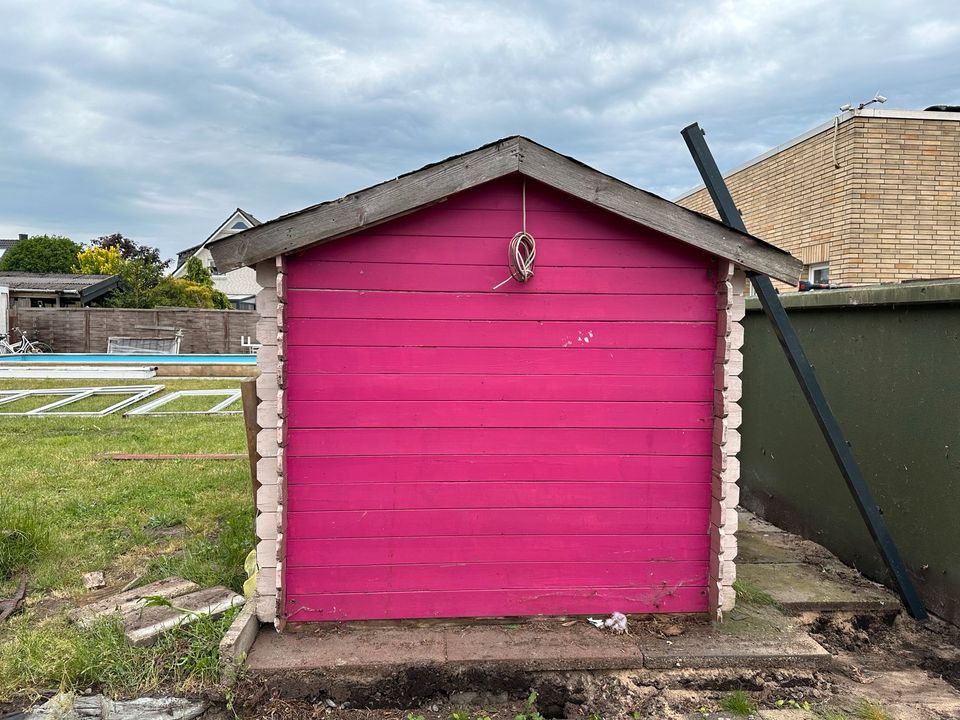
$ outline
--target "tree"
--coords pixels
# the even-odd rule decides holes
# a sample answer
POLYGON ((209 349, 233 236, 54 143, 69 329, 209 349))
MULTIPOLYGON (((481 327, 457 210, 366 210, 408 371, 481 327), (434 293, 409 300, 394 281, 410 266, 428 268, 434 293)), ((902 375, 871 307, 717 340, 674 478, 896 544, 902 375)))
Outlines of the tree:
POLYGON ((163 278, 163 266, 158 264, 145 262, 141 260, 126 260, 122 262, 119 274, 121 279, 120 285, 121 289, 113 293, 108 304, 114 307, 137 308, 150 308, 155 306, 153 291, 163 278))
POLYGON ((208 286, 183 278, 164 277, 151 292, 152 300, 155 306, 171 306, 216 309, 230 309, 228 297, 223 293, 212 288, 212 283, 208 286))
POLYGON ((85 274, 96 274, 113 275, 118 274, 122 271, 124 262, 117 247, 104 248, 92 246, 81 251, 77 258, 77 264, 73 267, 74 272, 85 274))
POLYGON ((213 284, 212 275, 209 269, 204 266, 201 260, 197 257, 193 256, 186 262, 185 273, 186 279, 197 284, 212 288, 213 284))
POLYGON ((157 265, 163 270, 170 264, 170 260, 161 262, 159 249, 146 245, 140 244, 124 236, 120 232, 109 235, 101 236, 95 240, 91 240, 91 246, 105 249, 116 248, 124 260, 131 261, 139 261, 151 265, 157 265))
POLYGON ((0 271, 43 273, 71 273, 82 247, 65 236, 51 235, 38 235, 19 242, 0 257, 0 271))

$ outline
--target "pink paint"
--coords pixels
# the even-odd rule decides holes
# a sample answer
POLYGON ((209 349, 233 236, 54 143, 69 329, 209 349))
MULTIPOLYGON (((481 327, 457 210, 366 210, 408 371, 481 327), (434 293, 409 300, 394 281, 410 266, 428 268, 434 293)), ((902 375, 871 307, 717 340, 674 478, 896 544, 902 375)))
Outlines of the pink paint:
MULTIPOLYGON (((479 293, 489 292, 506 277, 502 258, 500 264, 487 266, 469 265, 406 264, 403 273, 397 273, 395 265, 381 262, 313 262, 291 266, 290 283, 297 288, 331 290, 420 291, 427 287, 432 292, 479 293)), ((585 269, 581 267, 556 267, 547 272, 536 274, 526 283, 510 283, 499 288, 497 293, 551 293, 616 294, 631 290, 632 294, 695 295, 713 295, 716 280, 701 268, 650 268, 604 267, 585 269)))
POLYGON ((523 416, 524 427, 553 428, 647 428, 701 429, 713 426, 713 406, 709 403, 631 403, 561 402, 411 401, 400 403, 384 401, 310 401, 292 400, 287 403, 287 418, 291 426, 298 428, 379 427, 384 428, 453 427, 491 427, 510 428, 516 426, 518 414, 523 416))
POLYGON ((290 318, 429 319, 486 320, 643 321, 673 322, 680 321, 704 322, 712 319, 716 312, 715 297, 710 295, 646 295, 612 294, 605 295, 551 294, 496 292, 465 294, 425 292, 420 293, 346 290, 307 290, 292 288, 288 292, 288 313, 290 318))
POLYGON ((493 556, 503 563, 538 562, 548 558, 562 558, 568 562, 596 562, 600 557, 611 563, 630 562, 702 561, 710 543, 706 535, 632 535, 627 541, 622 535, 540 535, 520 535, 460 536, 455 544, 447 537, 434 536, 306 539, 289 541, 285 547, 288 567, 314 567, 321 561, 326 567, 343 566, 472 563, 487 562, 493 556))
POLYGON ((505 482, 447 481, 442 482, 404 483, 391 482, 346 484, 342 483, 319 484, 315 483, 290 485, 286 496, 291 505, 301 511, 338 510, 377 510, 517 508, 693 508, 697 509, 710 508, 710 488, 701 483, 623 482, 580 481, 565 482, 535 481, 527 482, 516 480, 505 482))
POLYGON ((716 301, 713 257, 535 183, 527 183, 527 228, 538 240, 534 280, 491 288, 506 277, 506 242, 521 228, 520 179, 512 176, 448 198, 446 202, 288 258, 285 615, 293 621, 434 617, 634 612, 706 611, 716 301))
POLYGON ((707 455, 673 456, 645 455, 563 455, 543 456, 518 454, 512 455, 345 456, 288 457, 288 489, 297 484, 324 483, 443 482, 451 481, 480 483, 502 481, 534 482, 539 481, 570 482, 650 482, 703 484, 703 477, 711 472, 711 458, 707 455))
POLYGON ((714 364, 712 353, 695 349, 607 349, 582 346, 575 348, 481 348, 311 347, 308 352, 290 353, 287 362, 287 371, 292 374, 313 372, 338 374, 349 373, 361 368, 370 373, 387 373, 402 367, 405 373, 469 374, 476 373, 519 375, 541 374, 615 375, 649 374, 654 375, 712 375, 714 364))
MULTIPOLYGON (((504 268, 506 261, 506 243, 519 228, 514 224, 506 237, 493 234, 467 239, 450 235, 428 236, 421 241, 414 237, 387 234, 392 227, 388 224, 302 253, 294 258, 294 264, 341 262, 444 265, 478 265, 504 268), (447 252, 437 252, 438 247, 448 248, 447 252), (350 242, 360 236, 360 244, 350 242)), ((552 267, 582 269, 587 267, 640 268, 692 268, 708 270, 709 259, 701 253, 650 231, 644 240, 637 235, 632 239, 556 239, 537 234, 537 268, 543 269, 552 267)), ((636 287, 624 288, 635 293, 636 287)), ((318 284, 319 280, 312 280, 310 285, 318 284)), ((313 271, 306 270, 305 274, 312 275, 313 271)))
POLYGON ((452 588, 467 590, 548 588, 557 589, 604 587, 613 588, 653 588, 661 584, 704 587, 707 581, 708 565, 706 561, 690 562, 642 563, 626 562, 556 562, 546 558, 540 561, 523 563, 456 563, 421 565, 404 565, 313 567, 306 571, 292 573, 287 588, 289 595, 349 592, 379 592, 387 582, 392 591, 407 592, 448 590, 452 588))
POLYGON ((716 342, 714 325, 710 323, 654 322, 620 322, 614 323, 523 320, 394 320, 388 323, 381 320, 295 318, 288 320, 286 329, 288 344, 296 346, 456 347, 565 348, 574 347, 613 348, 712 349, 716 342), (504 334, 504 323, 509 323, 510 333, 504 334))
POLYGON ((559 607, 567 615, 604 615, 617 606, 631 613, 680 613, 703 612, 707 609, 707 593, 704 587, 671 586, 664 583, 656 588, 554 588, 532 587, 524 589, 452 590, 425 592, 330 593, 310 595, 288 595, 283 611, 288 620, 295 622, 449 617, 451 607, 462 617, 491 617, 548 615, 557 614, 559 607))
MULTIPOLYGON (((288 375, 287 386, 291 403, 300 400, 426 400, 453 401, 457 400, 564 401, 646 402, 651 401, 682 402, 696 402, 712 396, 714 377, 705 375, 686 376, 595 375, 586 383, 582 375, 558 375, 539 372, 526 375, 443 374, 429 373, 411 375, 397 372, 378 374, 355 372, 338 375, 296 374, 288 375)), ((302 348, 300 352, 309 352, 310 348, 302 348)))
MULTIPOLYGON (((583 535, 600 534, 648 535, 653 534, 691 534, 676 531, 702 527, 705 536, 709 513, 708 509, 659 508, 654 512, 641 512, 634 508, 497 508, 469 509, 405 510, 300 511, 293 509, 288 510, 288 539, 297 540, 307 538, 400 537, 430 535, 455 538, 476 535, 512 534, 521 527, 539 534, 583 535)), ((498 558, 488 558, 493 563, 498 558)))
POLYGON ((492 454, 507 455, 527 453, 541 455, 583 454, 618 455, 638 454, 705 455, 711 451, 712 429, 631 429, 557 428, 542 432, 521 433, 515 428, 403 428, 395 429, 373 428, 343 428, 327 429, 289 428, 287 432, 287 447, 291 456, 386 454, 391 455, 419 454, 430 455, 492 454))

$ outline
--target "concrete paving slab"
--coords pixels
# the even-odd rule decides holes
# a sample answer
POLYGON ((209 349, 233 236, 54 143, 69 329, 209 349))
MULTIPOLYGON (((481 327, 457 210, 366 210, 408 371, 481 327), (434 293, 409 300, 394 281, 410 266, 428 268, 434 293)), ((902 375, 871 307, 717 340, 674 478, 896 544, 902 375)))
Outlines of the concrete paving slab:
POLYGON ((699 620, 676 620, 682 634, 668 638, 656 635, 663 621, 639 621, 632 635, 619 636, 595 628, 580 618, 572 626, 559 621, 538 621, 515 624, 439 624, 432 626, 414 625, 390 627, 348 623, 340 625, 292 625, 281 635, 271 628, 262 628, 247 658, 247 669, 255 675, 267 676, 292 671, 319 677, 330 674, 357 677, 366 673, 380 677, 404 673, 411 668, 435 665, 453 673, 467 670, 502 671, 515 673, 564 671, 742 667, 747 668, 793 667, 818 668, 830 663, 831 655, 811 638, 793 627, 792 620, 767 608, 764 612, 777 616, 762 623, 753 618, 741 628, 732 622, 720 629, 699 620))
POLYGON ((271 627, 262 628, 247 657, 247 668, 254 673, 269 673, 295 670, 348 669, 359 672, 368 669, 381 669, 385 667, 442 663, 446 659, 443 628, 383 627, 348 624, 291 625, 281 634, 271 627))
POLYGON ((820 720, 823 716, 813 711, 806 711, 802 709, 792 708, 780 708, 776 709, 762 709, 758 711, 759 720, 820 720))
POLYGON ((833 659, 829 652, 803 632, 795 631, 777 635, 731 635, 706 627, 702 631, 689 633, 669 639, 650 638, 643 641, 644 667, 650 669, 699 669, 735 667, 749 669, 788 668, 820 668, 832 665, 833 659))
POLYGON ((762 533, 746 532, 737 534, 737 554, 736 561, 738 565, 746 563, 770 563, 797 562, 796 553, 790 548, 786 547, 781 543, 770 542, 769 537, 783 537, 779 534, 775 536, 762 533))
POLYGON ((101 616, 116 613, 126 614, 138 610, 143 607, 143 601, 144 597, 157 596, 171 599, 200 589, 197 584, 179 577, 172 576, 159 581, 110 596, 72 610, 68 614, 71 620, 81 626, 88 626, 101 616))
POLYGON ((581 620, 574 625, 566 627, 559 623, 538 623, 504 626, 465 626, 447 628, 444 632, 447 662, 458 664, 490 666, 503 665, 522 668, 528 671, 609 670, 635 669, 643 667, 643 655, 635 638, 626 635, 620 636, 596 628, 581 620))
POLYGON ((256 614, 255 603, 247 602, 244 607, 234 620, 221 640, 219 647, 222 671, 222 678, 225 685, 230 682, 245 659, 256 638, 260 628, 260 624, 256 614))
POLYGON ((756 533, 779 534, 786 532, 778 527, 758 517, 751 512, 741 507, 738 507, 738 535, 745 533, 756 533))
POLYGON ((737 564, 754 563, 804 562, 818 564, 835 564, 840 562, 828 550, 817 544, 786 533, 746 532, 738 535, 738 547, 737 564))
POLYGON ((154 643, 161 633, 178 626, 193 622, 202 616, 217 617, 233 607, 244 604, 243 597, 222 586, 218 586, 178 596, 171 599, 172 606, 154 606, 130 612, 123 616, 124 631, 129 643, 136 647, 148 646, 154 643))
POLYGON ((821 611, 836 611, 875 612, 900 608, 897 599, 889 592, 873 585, 852 573, 842 578, 831 572, 827 572, 816 566, 798 563, 742 563, 737 569, 739 579, 763 590, 784 609, 790 612, 821 611))

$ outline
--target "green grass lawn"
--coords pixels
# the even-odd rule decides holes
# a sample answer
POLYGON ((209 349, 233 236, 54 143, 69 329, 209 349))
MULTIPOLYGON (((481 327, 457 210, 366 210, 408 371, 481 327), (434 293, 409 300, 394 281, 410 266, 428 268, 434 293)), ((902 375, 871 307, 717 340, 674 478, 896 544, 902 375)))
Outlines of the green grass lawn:
MULTIPOLYGON (((215 682, 218 670, 214 651, 225 621, 198 623, 195 629, 174 631, 153 649, 128 650, 117 627, 107 623, 82 634, 66 622, 65 611, 84 601, 83 573, 94 570, 105 570, 108 586, 118 590, 131 581, 142 583, 176 574, 206 586, 222 584, 239 591, 244 578, 242 562, 253 545, 252 499, 248 461, 113 461, 97 457, 103 453, 245 453, 243 416, 179 416, 124 418, 121 411, 105 417, 0 417, 0 597, 10 597, 16 585, 15 567, 25 564, 30 576, 27 609, 0 625, 0 699, 48 688, 100 685, 122 695, 168 687, 191 689, 215 682)), ((166 388, 152 398, 173 390, 239 387, 239 380, 160 380, 104 381, 105 385, 163 384, 166 388)), ((91 381, 0 380, 0 389, 35 387, 84 387, 91 381)), ((104 407, 101 398, 85 401, 90 408, 104 407)))

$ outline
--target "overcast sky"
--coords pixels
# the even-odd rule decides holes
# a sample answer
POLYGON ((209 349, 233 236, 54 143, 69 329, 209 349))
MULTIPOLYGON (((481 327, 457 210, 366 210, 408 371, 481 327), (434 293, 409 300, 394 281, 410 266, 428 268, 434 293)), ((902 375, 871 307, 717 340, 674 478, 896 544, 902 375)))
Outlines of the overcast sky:
POLYGON ((166 256, 201 241, 238 205, 263 220, 352 191, 504 136, 521 133, 622 179, 672 199, 699 181, 678 130, 699 120, 722 169, 729 168, 831 118, 841 104, 869 99, 877 90, 889 98, 886 108, 921 109, 932 104, 960 104, 960 15, 955 0, 913 2, 757 2, 455 1, 344 2, 0 0, 0 235, 63 233, 80 242, 114 231, 159 246, 166 256))

